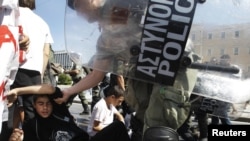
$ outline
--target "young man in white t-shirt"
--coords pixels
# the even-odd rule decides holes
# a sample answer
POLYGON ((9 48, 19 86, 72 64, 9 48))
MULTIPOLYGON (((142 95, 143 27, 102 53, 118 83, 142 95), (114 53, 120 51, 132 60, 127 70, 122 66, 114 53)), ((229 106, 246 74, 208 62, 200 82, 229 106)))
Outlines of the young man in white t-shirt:
POLYGON ((126 128, 124 124, 124 120, 123 116, 119 113, 115 107, 121 105, 121 104, 124 100, 124 90, 120 87, 118 85, 112 86, 108 85, 103 91, 105 97, 101 99, 95 104, 87 130, 91 138, 90 141, 99 141, 103 140, 116 141, 129 141, 130 139, 126 128))

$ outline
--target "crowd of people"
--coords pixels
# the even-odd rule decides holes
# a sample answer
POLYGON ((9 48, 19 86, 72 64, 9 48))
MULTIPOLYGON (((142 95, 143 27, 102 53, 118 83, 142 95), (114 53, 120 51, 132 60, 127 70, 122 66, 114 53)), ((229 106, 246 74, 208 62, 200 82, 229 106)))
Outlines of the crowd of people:
MULTIPOLYGON (((206 112, 199 109, 199 102, 198 109, 195 101, 201 101, 199 96, 190 97, 197 80, 197 70, 181 66, 175 79, 175 83, 171 86, 154 83, 133 79, 133 70, 136 67, 133 61, 137 54, 127 56, 127 52, 123 52, 113 57, 111 45, 116 45, 125 49, 124 44, 118 45, 112 39, 112 37, 122 38, 127 43, 139 44, 139 40, 134 39, 134 35, 141 33, 141 26, 126 27, 107 24, 103 19, 108 12, 100 13, 101 10, 113 9, 109 6, 119 4, 121 1, 114 2, 111 0, 104 1, 100 0, 67 0, 67 6, 69 7, 80 15, 84 15, 88 22, 98 22, 102 31, 97 44, 97 52, 92 63, 93 68, 90 70, 76 63, 72 59, 73 65, 72 69, 63 72, 70 75, 73 81, 72 86, 62 90, 55 85, 43 82, 45 71, 48 64, 49 53, 53 42, 49 27, 43 19, 32 11, 35 9, 35 0, 16 0, 16 4, 19 10, 19 24, 23 27, 24 38, 19 42, 20 50, 23 50, 26 56, 25 61, 17 63, 16 69, 11 82, 4 87, 10 87, 1 91, 4 95, 0 101, 0 116, 8 114, 8 118, 2 121, 1 120, 0 141, 59 141, 63 140, 70 141, 101 141, 105 140, 114 141, 154 141, 161 138, 161 140, 168 140, 169 137, 178 141, 180 136, 186 141, 207 141, 207 121, 208 117, 206 112), (70 112, 68 108, 72 105, 73 99, 78 95, 84 110, 79 115, 90 114, 90 121, 86 130, 82 129, 76 124, 75 119, 70 112), (125 77, 123 73, 117 74, 105 71, 112 65, 127 59, 127 57, 131 57, 129 67, 131 72, 125 77), (200 130, 200 135, 196 138, 190 130, 190 117, 194 114, 197 116, 200 130), (93 99, 90 108, 85 93, 87 90, 92 90, 93 99), (128 125, 125 119, 126 114, 132 116, 128 125), (7 96, 8 101, 8 105, 3 103, 7 96), (131 136, 128 131, 128 127, 132 132, 131 136), (110 75, 107 81, 108 72, 110 75), (5 106, 5 110, 1 109, 5 106), (126 34, 119 34, 123 32, 126 34), (121 108, 122 112, 118 109, 121 108)), ((183 54, 194 62, 199 62, 201 58, 192 49, 193 45, 191 40, 187 38, 187 42, 183 54)), ((228 109, 224 109, 225 115, 221 120, 226 124, 231 124, 227 114, 228 109)), ((144 13, 144 11, 131 16, 134 21, 142 20, 136 16, 144 13)), ((212 124, 217 124, 215 114, 212 119, 212 124)), ((220 58, 223 61, 230 59, 227 55, 220 58)), ((2 5, 1 10, 10 7, 2 5)), ((124 61, 122 64, 128 63, 124 61)))

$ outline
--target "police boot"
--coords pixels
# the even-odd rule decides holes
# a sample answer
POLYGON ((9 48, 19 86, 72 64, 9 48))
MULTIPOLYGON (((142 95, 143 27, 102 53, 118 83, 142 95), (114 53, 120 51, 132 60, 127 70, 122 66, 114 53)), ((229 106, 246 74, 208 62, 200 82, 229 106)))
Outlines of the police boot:
POLYGON ((83 104, 83 109, 85 110, 81 113, 79 114, 82 115, 89 115, 90 114, 90 110, 88 104, 83 104))
POLYGON ((158 126, 154 127, 150 127, 145 130, 143 137, 143 141, 179 141, 179 136, 177 132, 171 128, 162 126, 158 126))

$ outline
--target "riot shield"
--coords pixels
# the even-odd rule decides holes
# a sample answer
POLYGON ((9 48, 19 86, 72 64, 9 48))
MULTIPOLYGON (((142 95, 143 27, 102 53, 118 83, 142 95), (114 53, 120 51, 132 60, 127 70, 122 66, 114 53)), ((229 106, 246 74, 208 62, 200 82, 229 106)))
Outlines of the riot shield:
POLYGON ((250 3, 248 0, 143 0, 95 0, 91 2, 84 0, 68 0, 68 6, 66 6, 65 21, 65 34, 66 48, 72 58, 75 52, 81 55, 77 62, 87 67, 122 75, 126 77, 152 83, 157 83, 171 86, 175 84, 177 78, 181 78, 185 69, 198 70, 197 81, 193 93, 201 96, 232 103, 241 103, 250 99, 249 95, 250 89, 244 86, 249 84, 248 80, 237 79, 233 79, 227 74, 234 75, 242 71, 243 77, 247 78, 249 74, 248 69, 250 61, 245 58, 249 55, 249 42, 248 37, 250 33, 250 17, 248 16, 250 3), (239 67, 217 65, 213 65, 209 63, 212 58, 220 59, 223 54, 229 54, 231 58, 231 63, 239 67), (197 54, 201 60, 197 61, 194 56, 189 57, 190 52, 197 54), (188 39, 193 43, 190 47, 187 43, 188 39))
POLYGON ((191 27, 193 18, 195 11, 197 0, 188 2, 173 1, 151 0, 130 0, 126 1, 120 0, 114 0, 98 1, 97 4, 90 3, 83 0, 75 0, 71 7, 66 6, 65 28, 66 34, 66 46, 68 51, 82 53, 82 58, 81 63, 91 68, 122 75, 136 79, 153 83, 161 83, 169 85, 172 85, 174 82, 185 47, 191 27), (107 60, 107 62, 95 65, 95 62, 107 60), (135 66, 135 70, 131 73, 130 68, 131 66, 135 66))

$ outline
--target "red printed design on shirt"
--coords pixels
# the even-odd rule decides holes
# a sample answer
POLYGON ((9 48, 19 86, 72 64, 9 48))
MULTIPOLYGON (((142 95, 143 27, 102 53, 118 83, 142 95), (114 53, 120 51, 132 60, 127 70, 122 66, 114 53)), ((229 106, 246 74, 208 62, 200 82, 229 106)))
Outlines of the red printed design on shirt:
POLYGON ((0 101, 3 100, 4 100, 4 94, 5 86, 5 82, 2 82, 0 85, 0 101))
POLYGON ((1 58, 0 63, 1 61, 0 70, 0 101, 4 100, 5 98, 4 94, 6 93, 6 88, 7 88, 11 85, 15 75, 15 70, 17 70, 19 64, 17 59, 15 59, 19 52, 19 46, 15 37, 12 32, 13 27, 9 27, 11 28, 10 30, 8 26, 4 25, 1 25, 0 28, 0 53, 1 58))
POLYGON ((18 49, 16 43, 16 41, 13 35, 10 30, 9 30, 7 26, 3 25, 1 26, 0 27, 0 48, 1 48, 3 43, 8 42, 12 42, 14 45, 15 50, 17 53, 18 49))

